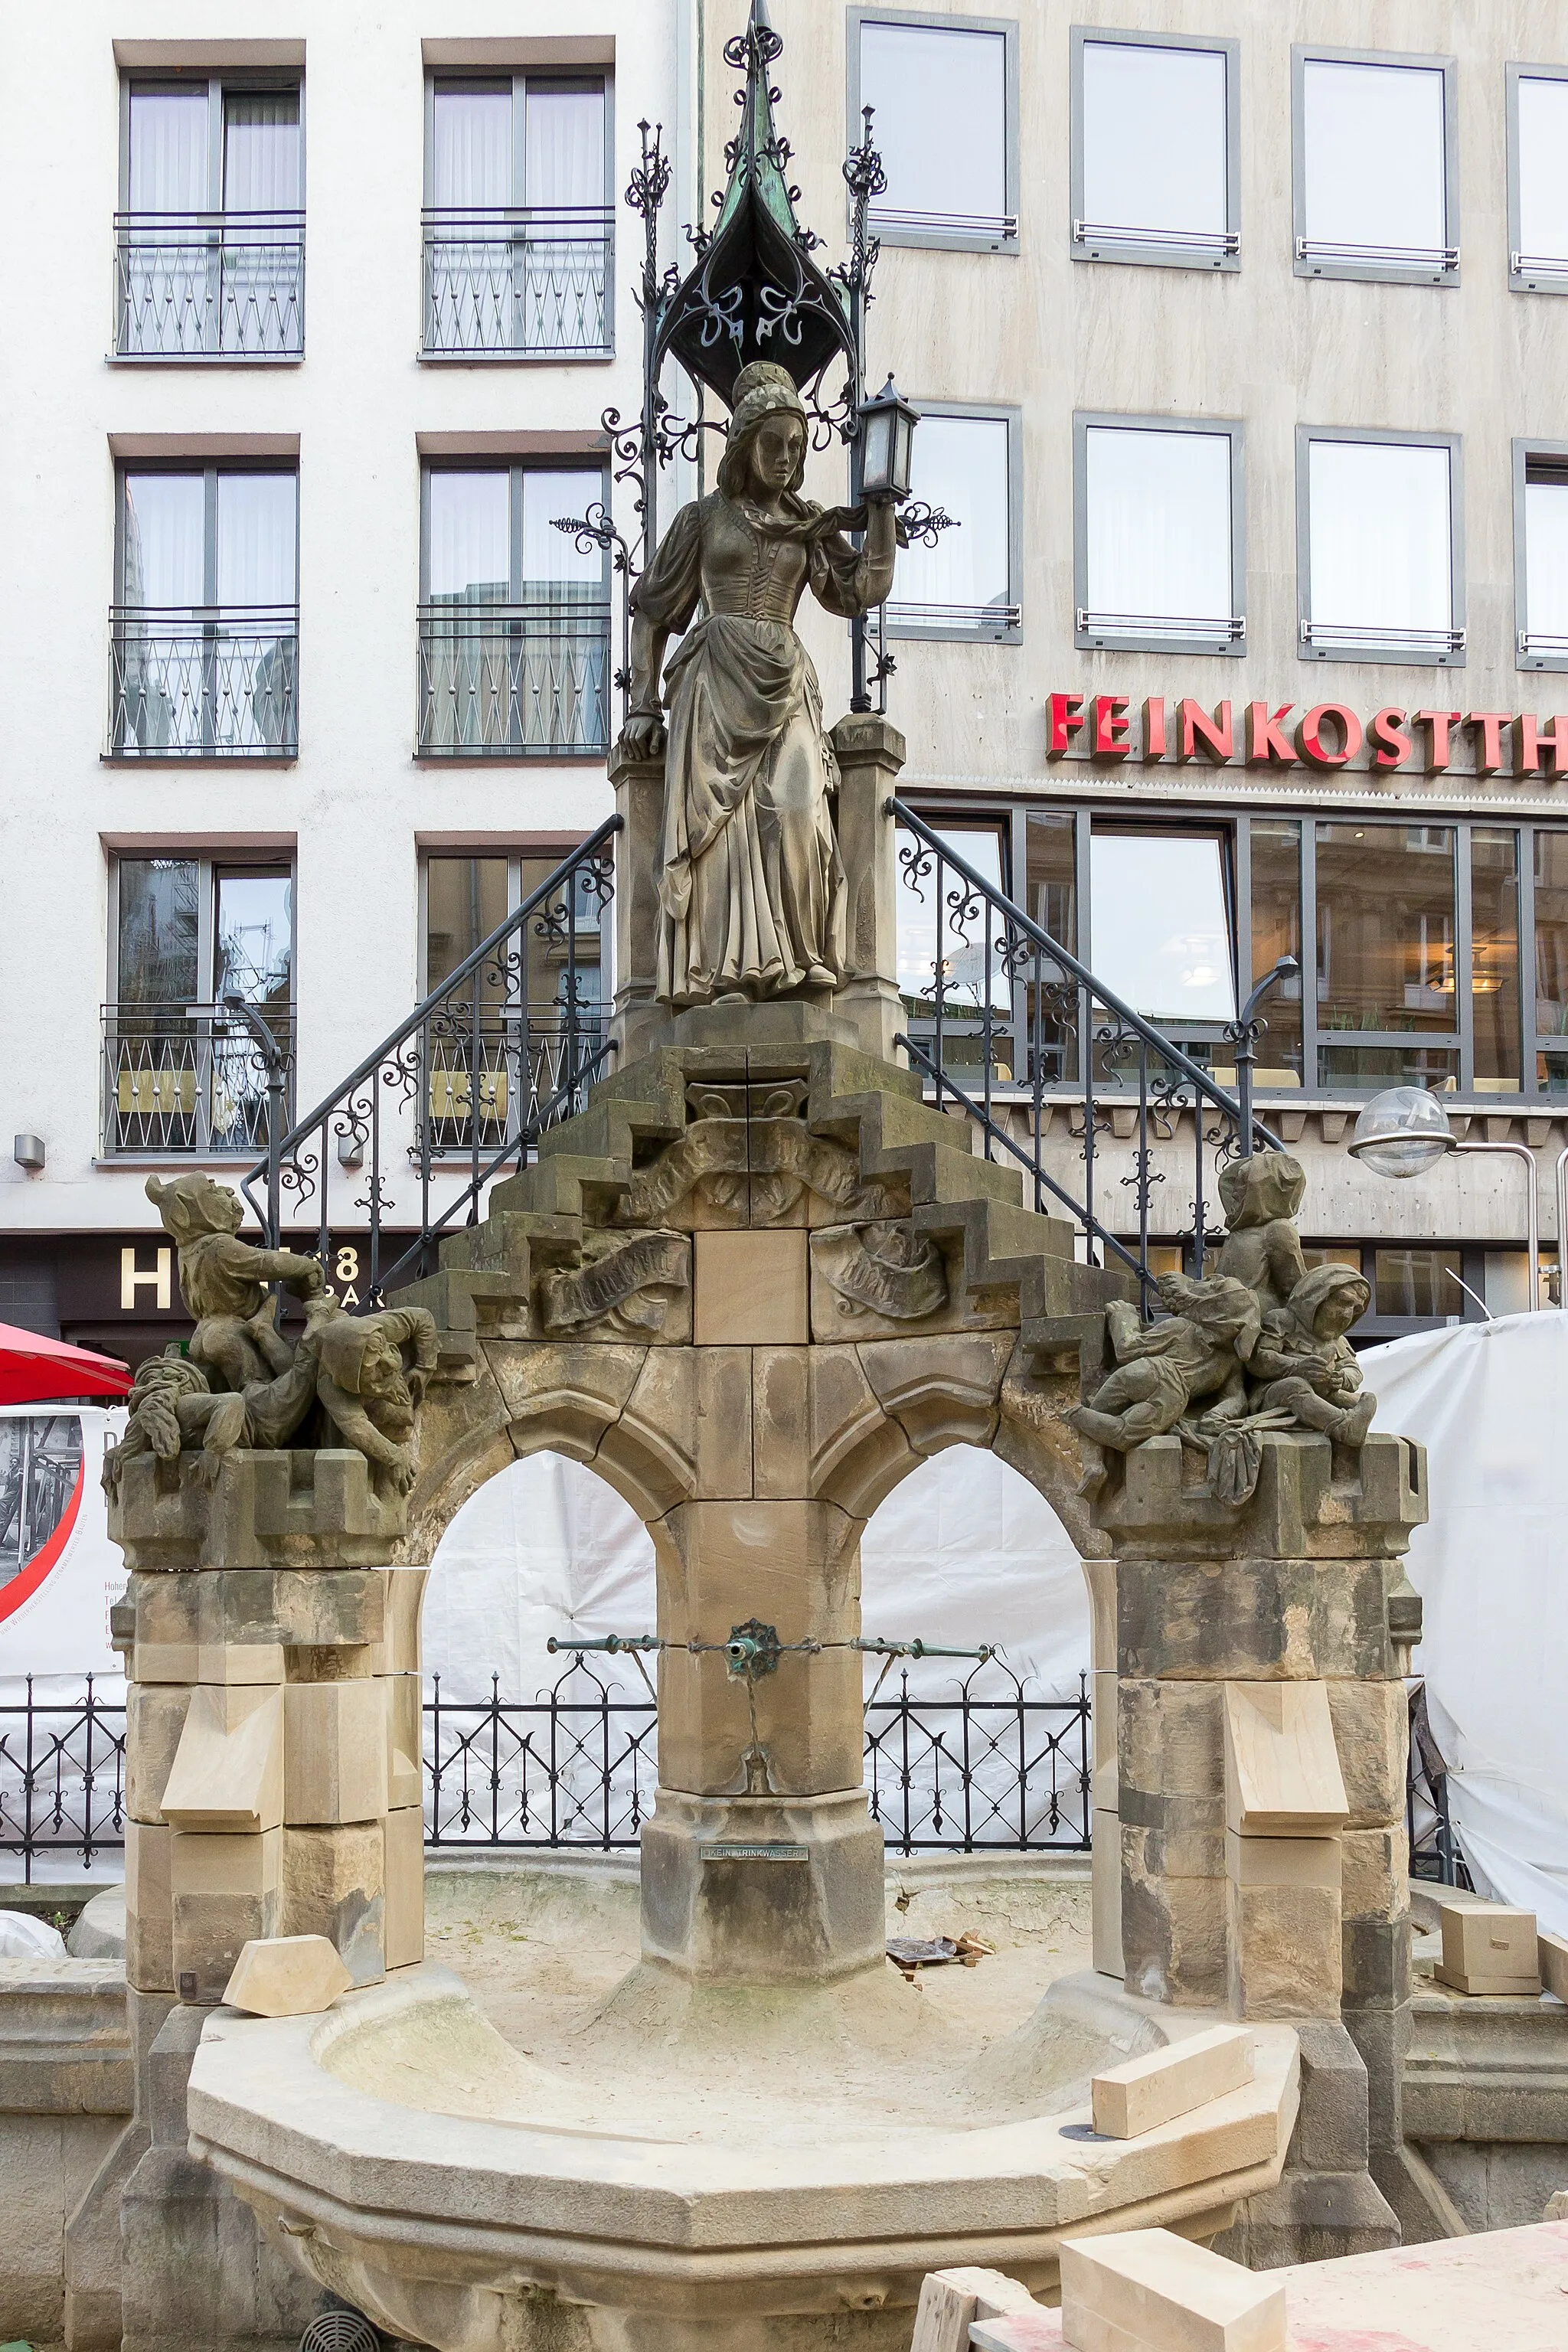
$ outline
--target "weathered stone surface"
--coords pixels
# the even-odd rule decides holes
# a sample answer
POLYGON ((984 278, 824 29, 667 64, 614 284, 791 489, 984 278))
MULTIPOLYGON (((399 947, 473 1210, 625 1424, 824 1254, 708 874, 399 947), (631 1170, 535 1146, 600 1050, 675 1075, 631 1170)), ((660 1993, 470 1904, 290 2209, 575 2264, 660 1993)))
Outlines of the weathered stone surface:
POLYGON ((65 2287, 63 2251, 67 2223, 123 2129, 123 2118, 109 2115, 79 2117, 16 2113, 0 2116, 0 2206, 5 2217, 0 2231, 0 2317, 7 2330, 25 2331, 25 2339, 35 2345, 59 2344, 65 2333, 65 2287))
POLYGON ((1219 1864, 1212 1874, 1175 1875, 1155 1842, 1159 1834, 1126 1822, 1121 1825, 1122 1875, 1121 1929, 1126 1990, 1143 1998, 1187 2006, 1224 2007, 1227 2000, 1226 1883, 1223 1874, 1223 1839, 1217 1832, 1212 1843, 1219 1864))
POLYGON ((804 1231, 708 1232, 694 1236, 694 1338, 699 1348, 729 1344, 789 1346, 805 1344, 811 1336, 807 1299, 807 1244, 804 1231))
POLYGON ((132 1569, 187 1570, 197 1568, 339 1567, 386 1559, 406 1528, 404 1497, 376 1489, 365 1454, 343 1449, 293 1453, 240 1449, 225 1455, 214 1486, 202 1483, 195 1455, 181 1458, 178 1486, 163 1485, 154 1456, 142 1456, 125 1465, 118 1501, 110 1506, 110 1530, 132 1569))
POLYGON ((1427 1517, 1423 1450, 1406 1440, 1373 1432, 1358 1455, 1360 1478, 1342 1485, 1331 1478, 1331 1445, 1327 1436, 1288 1432, 1263 1433, 1258 1489, 1245 1507, 1221 1502, 1187 1468, 1201 1463, 1174 1434, 1152 1437, 1125 1455, 1124 1483, 1105 1487, 1095 1505, 1096 1523, 1116 1537, 1123 1558, 1155 1548, 1168 1556, 1270 1559, 1397 1558, 1407 1549, 1410 1530, 1427 1517))
POLYGON ((662 1785, 642 1838, 643 1942, 644 1955, 684 1973, 736 1984, 817 1982, 866 1969, 884 1969, 885 1919, 879 1884, 882 1832, 868 1817, 860 1790, 799 1799, 693 1797, 662 1785), (773 1860, 754 1850, 804 1850, 801 1860, 773 1860))
POLYGON ((1342 1866, 1342 1904, 1345 1919, 1388 1919, 1400 1916, 1405 1908, 1409 1871, 1408 1835, 1403 1822, 1392 1827, 1342 1831, 1339 1839, 1342 1866))
POLYGON ((387 1805, 390 1811, 421 1803, 422 1798, 423 1682, 417 1672, 400 1672, 384 1677, 387 1805))
MULTIPOLYGON (((1223 1721, 1223 1685, 1219 1683, 1123 1677, 1117 1693, 1119 1809, 1125 1822, 1150 1830, 1200 1830, 1218 1842, 1225 1825, 1223 1721)), ((1215 1868, 1223 1873, 1223 1858, 1216 1855, 1215 1868)))
POLYGON ((192 1693, 189 1685, 142 1684, 132 1681, 127 1685, 126 1809, 131 1821, 154 1825, 163 1821, 159 1803, 172 1770, 192 1693))
POLYGON ((378 1981, 384 1972, 384 1831, 381 1820, 328 1827, 287 1827, 281 1832, 280 1895, 275 1926, 258 1932, 285 1936, 315 1935, 327 1937, 342 1956, 356 1986, 378 1981))
POLYGON ((423 1822, 422 1803, 416 1802, 389 1811, 384 1823, 384 1957, 387 1969, 407 1967, 423 1959, 425 1935, 423 1822))
POLYGON ((170 1864, 173 1920, 173 1969, 174 1988, 184 2003, 217 2003, 246 1942, 279 1933, 282 1830, 274 1828, 253 1835, 173 1832, 170 1864))
POLYGON ((1118 1653, 1122 1675, 1226 1679, 1379 1679, 1394 1672, 1384 1605, 1388 1568, 1378 1559, 1322 1561, 1248 1558, 1199 1561, 1122 1557, 1118 1563, 1118 1653))
POLYGON ((129 1983, 139 1990, 174 1991, 171 1866, 173 1831, 166 1826, 152 1826, 132 1820, 126 1824, 126 1973, 129 1983))
POLYGON ((1328 1696, 1349 1809, 1348 1826, 1352 1830, 1392 1824, 1404 1819, 1408 1737, 1408 1702, 1402 1680, 1373 1678, 1360 1681, 1329 1680, 1328 1696))
POLYGON ((859 1347, 860 1363, 885 1412, 900 1423, 915 1453, 931 1454, 957 1443, 988 1445, 996 1425, 1001 1382, 1015 1343, 1009 1331, 990 1335, 952 1333, 933 1339, 871 1341, 859 1347))
POLYGON ((1340 1949, 1340 1892, 1337 1885, 1238 1883, 1234 1877, 1227 1884, 1227 1927, 1230 2006, 1234 2014, 1252 2018, 1339 2017, 1342 1988, 1340 1949))

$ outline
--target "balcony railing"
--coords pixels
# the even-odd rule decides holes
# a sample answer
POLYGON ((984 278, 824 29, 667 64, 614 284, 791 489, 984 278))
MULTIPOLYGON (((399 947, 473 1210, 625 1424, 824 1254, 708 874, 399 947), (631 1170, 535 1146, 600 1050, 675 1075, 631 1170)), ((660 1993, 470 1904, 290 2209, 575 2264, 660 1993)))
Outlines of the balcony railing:
POLYGON ((109 749, 114 757, 293 758, 298 749, 298 606, 186 607, 116 606, 110 612, 109 749))
MULTIPOLYGON (((265 1066, 258 1048, 244 1031, 172 1007, 110 1003, 102 1007, 102 1148, 105 1158, 124 1154, 253 1155, 266 1147, 268 1109, 265 1066)), ((268 1024, 292 1060, 294 1017, 268 1011, 268 1024)))
MULTIPOLYGON (((425 1055, 426 1103, 431 1151, 437 1156, 493 1152, 519 1125, 535 1127, 570 1085, 574 1068, 585 1056, 596 1066, 605 1054, 607 1030, 603 1009, 590 993, 597 980, 598 966, 584 961, 575 974, 579 1011, 572 1023, 559 997, 510 1013, 458 999, 447 1002, 443 1019, 431 1024, 425 1055)), ((580 956, 597 943, 585 935, 577 947, 580 956)))
POLYGON ((297 361, 303 352, 304 215, 297 211, 189 213, 140 212, 116 215, 114 353, 118 358, 172 362, 297 361))
POLYGON ((611 310, 613 213, 601 207, 455 208, 427 208, 424 215, 424 357, 501 358, 568 355, 607 356, 614 346, 611 310))
POLYGON ((512 756, 604 751, 608 743, 610 617, 608 604, 531 604, 421 607, 418 615, 418 755, 423 756, 512 756))

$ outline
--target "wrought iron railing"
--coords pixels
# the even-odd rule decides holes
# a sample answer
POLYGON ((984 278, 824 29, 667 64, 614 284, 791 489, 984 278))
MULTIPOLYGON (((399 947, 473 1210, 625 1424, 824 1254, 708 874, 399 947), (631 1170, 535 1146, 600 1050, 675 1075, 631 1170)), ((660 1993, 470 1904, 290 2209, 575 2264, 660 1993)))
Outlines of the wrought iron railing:
POLYGON ((303 347, 304 213, 277 210, 241 212, 129 212, 116 215, 114 352, 117 358, 163 361, 288 361, 300 358, 303 347))
POLYGON ((356 1226, 369 1230, 367 1307, 380 1303, 383 1291, 434 1270, 440 1236, 480 1218, 490 1181, 526 1164, 544 1129, 581 1109, 611 1050, 605 1002, 608 941, 605 915, 613 893, 612 841, 623 820, 613 815, 565 858, 332 1092, 283 1133, 239 1185, 274 1244, 280 1221, 298 1225, 303 1210, 312 1213, 325 1261, 342 1184, 356 1226), (262 1179, 287 1204, 282 1220, 271 1219, 251 1188, 262 1179), (401 1244, 394 1260, 384 1255, 384 1236, 396 1228, 401 1244))
POLYGON ((1213 1213, 1217 1168, 1250 1145, 1279 1149, 1278 1139, 1251 1115, 1250 1075, 1258 1031, 1257 990, 1236 1022, 1215 1026, 1215 1038, 1237 1067, 1242 1091, 1232 1094, 1194 1055, 1131 1008, 965 859, 918 813, 895 797, 887 805, 907 836, 898 853, 902 884, 931 909, 930 971, 903 978, 906 1034, 897 1041, 942 1101, 962 1108, 983 1132, 984 1155, 1021 1165, 1034 1208, 1069 1215, 1084 1233, 1092 1262, 1110 1261, 1137 1275, 1149 1299, 1152 1222, 1157 1188, 1170 1181, 1155 1149, 1178 1150, 1185 1122, 1191 1191, 1179 1221, 1184 1254, 1198 1275, 1223 1221, 1213 1213), (1068 1189, 1067 1156, 1045 1153, 1046 1137, 1059 1108, 1079 1141, 1082 1173, 1068 1189), (1100 1139, 1112 1134, 1132 1147, 1131 1173, 1121 1158, 1108 1180, 1100 1174, 1100 1139))
POLYGON ((531 603, 421 606, 418 613, 417 751, 419 756, 468 758, 605 751, 608 741, 610 676, 608 604, 531 603))
MULTIPOLYGON (((102 1098, 100 1129, 102 1154, 252 1154, 266 1146, 268 1117, 267 1068, 260 1051, 244 1029, 175 1007, 110 1003, 102 1007, 102 1098)), ((294 1017, 268 1009, 263 1014, 273 1035, 292 1060, 294 1017)))
POLYGON ((609 207, 429 207, 423 214, 425 358, 607 356, 614 346, 611 299, 614 215, 609 207))
POLYGON ((298 749, 298 607, 290 606, 196 607, 113 606, 110 618, 109 750, 114 757, 294 758, 298 749))
POLYGON ((91 1864, 100 1855, 118 1859, 125 1843, 125 1706, 122 1700, 104 1702, 88 1675, 80 1698, 71 1700, 36 1695, 33 1677, 26 1677, 21 1700, 0 1704, 0 1855, 18 1858, 26 1883, 91 1864))

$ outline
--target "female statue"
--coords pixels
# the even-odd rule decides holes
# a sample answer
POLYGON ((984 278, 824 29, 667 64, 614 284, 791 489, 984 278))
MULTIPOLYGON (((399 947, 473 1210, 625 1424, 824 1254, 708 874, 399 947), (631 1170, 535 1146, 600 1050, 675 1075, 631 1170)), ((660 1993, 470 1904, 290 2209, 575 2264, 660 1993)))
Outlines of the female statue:
POLYGON ((717 490, 679 513, 633 593, 632 690, 623 747, 631 757, 657 757, 667 734, 658 687, 668 637, 687 631, 664 677, 668 703, 658 981, 658 998, 678 1008, 730 997, 763 998, 838 984, 844 963, 844 875, 828 805, 839 781, 814 667, 791 625, 806 585, 828 612, 847 619, 870 611, 889 593, 896 546, 893 503, 880 498, 859 514, 819 507, 799 496, 808 436, 806 414, 788 372, 772 362, 752 362, 740 373, 717 490), (865 546, 857 551, 844 530, 864 526, 865 546))

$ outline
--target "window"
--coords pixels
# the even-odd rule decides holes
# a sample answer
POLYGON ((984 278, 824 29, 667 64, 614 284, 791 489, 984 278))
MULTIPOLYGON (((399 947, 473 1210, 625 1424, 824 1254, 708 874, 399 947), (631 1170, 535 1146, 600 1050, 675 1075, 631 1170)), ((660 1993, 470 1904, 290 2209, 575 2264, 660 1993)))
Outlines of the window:
MULTIPOLYGON (((1250 985, 1272 970, 1282 957, 1293 957, 1303 968, 1301 920, 1301 824, 1296 820, 1252 818, 1246 827, 1251 914, 1252 970, 1250 985)), ((1256 1083, 1261 1087, 1300 1087, 1303 1070, 1302 978, 1277 982, 1259 1009, 1267 1026, 1257 1050, 1256 1083)))
POLYGON ((300 84, 182 78, 177 83, 130 80, 124 89, 121 209, 116 217, 116 355, 126 359, 173 361, 292 361, 303 356, 303 245, 300 84))
POLYGON ((1568 669, 1568 449, 1560 445, 1533 447, 1516 440, 1514 446, 1515 483, 1515 566, 1518 666, 1525 670, 1568 669))
POLYGON ((455 978, 476 948, 539 892, 566 852, 554 848, 511 854, 431 855, 423 867, 425 994, 446 989, 443 1016, 431 1024, 426 1042, 432 1145, 438 1152, 500 1146, 520 1112, 530 1118, 550 1104, 588 1055, 604 1046, 607 1010, 601 902, 579 876, 569 906, 560 892, 549 903, 558 919, 543 922, 544 906, 509 934, 503 949, 479 962, 473 973, 455 978), (478 1068, 478 1136, 474 1131, 476 1057, 478 1068))
POLYGON ((1458 278, 1456 69, 1453 58, 1382 56, 1297 47, 1295 61, 1295 268, 1298 275, 1455 285, 1458 278))
POLYGON ((1568 292, 1568 188, 1564 184, 1562 158, 1568 144, 1568 67, 1525 67, 1510 64, 1506 68, 1509 104, 1510 283, 1516 291, 1568 292))
MULTIPOLYGON (((899 890, 897 949, 899 988, 912 1034, 929 1049, 940 1039, 937 1059, 961 1075, 984 1064, 985 1056, 984 1016, 1005 1022, 1011 1011, 1012 991, 994 952, 995 934, 984 899, 955 905, 952 896, 961 880, 950 867, 938 872, 934 859, 924 871, 918 864, 906 869, 907 887, 899 890)), ((1006 891, 1009 866, 1005 824, 995 821, 940 823, 936 826, 945 845, 994 887, 1006 891)), ((1004 1062, 992 1075, 1005 1081, 1012 1077, 1011 1065, 1004 1062)))
POLYGON ((1235 269, 1239 267, 1238 45, 1231 40, 1199 46, 1152 35, 1131 39, 1106 38, 1073 28, 1072 250, 1076 258, 1235 269))
POLYGON ((1377 1088, 1403 1082, 1451 1089, 1458 1085, 1459 1011, 1456 996, 1455 830, 1447 825, 1394 825, 1322 822, 1316 824, 1317 1024, 1327 1039, 1321 1053, 1321 1082, 1330 1087, 1377 1088), (1354 1045, 1336 1042, 1348 1033, 1357 1036, 1354 1045))
POLYGON ((1217 833, 1138 832, 1095 823, 1090 835, 1090 930, 1088 962, 1097 980, 1135 1012, 1178 1034, 1193 1024, 1227 1023, 1236 1016, 1230 899, 1225 845, 1217 833))
POLYGON ((1389 659, 1406 664, 1455 665, 1464 656, 1462 538, 1459 523, 1459 446, 1457 438, 1298 428, 1298 526, 1301 656, 1317 659, 1389 659))
POLYGON ((0 1414, 0 1619, 17 1598, 4 1590, 34 1559, 58 1528, 79 1486, 82 1474, 81 1423, 77 1414, 37 1412, 0 1414))
POLYGON ((921 502, 947 512, 956 527, 941 531, 933 547, 913 544, 898 555, 892 595, 885 608, 886 625, 898 635, 1001 638, 1017 634, 1020 620, 1016 575, 1019 489, 1017 412, 959 413, 934 403, 923 406, 913 446, 911 491, 921 502))
POLYGON ((1515 830, 1472 825, 1469 843, 1470 925, 1471 940, 1469 990, 1473 1038, 1475 1092, 1515 1095, 1521 1088, 1520 918, 1519 837, 1515 830))
POLYGON ((1241 426, 1211 427, 1152 420, 1079 416, 1076 420, 1075 643, 1080 647, 1244 653, 1245 644, 1241 426))
POLYGON ((1538 1087, 1555 1098, 1568 1098, 1568 832, 1539 826, 1533 835, 1532 929, 1534 940, 1536 1065, 1538 1087))
POLYGON ((297 564, 297 475, 293 469, 208 466, 205 467, 124 467, 119 480, 116 600, 111 612, 109 749, 115 758, 293 758, 297 751, 298 585, 297 564))
POLYGON ((1456 1322, 1463 1319, 1464 1295, 1461 1289, 1461 1255, 1458 1249, 1379 1247, 1373 1250, 1373 1313, 1378 1317, 1456 1322))
POLYGON ((608 355, 612 348, 613 217, 607 175, 610 157, 605 83, 601 77, 548 78, 520 73, 498 78, 433 79, 427 89, 423 356, 506 359, 608 355))
POLYGON ((104 1152, 258 1155, 267 1146, 266 1062, 247 1030, 216 1009, 236 993, 258 1011, 279 1046, 291 1056, 293 1034, 293 880, 288 862, 229 862, 199 856, 118 858, 111 877, 113 964, 110 998, 104 1010, 104 1152))
POLYGON ((574 534, 554 528, 559 519, 582 518, 606 492, 603 471, 512 466, 469 468, 427 466, 424 478, 422 595, 419 617, 418 753, 422 756, 514 756, 604 751, 608 739, 608 587, 605 556, 595 546, 582 553, 574 534))
POLYGON ((883 162, 888 186, 870 205, 870 227, 885 243, 987 251, 1016 250, 1018 199, 1016 25, 1005 21, 853 9, 849 12, 850 142, 858 145, 865 136, 862 108, 873 108, 871 139, 883 162))

